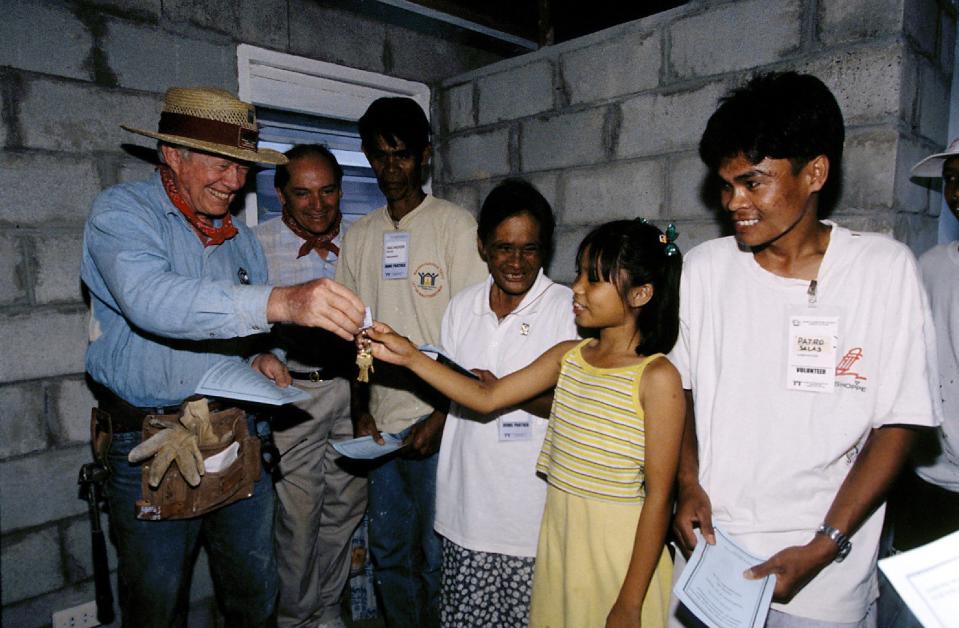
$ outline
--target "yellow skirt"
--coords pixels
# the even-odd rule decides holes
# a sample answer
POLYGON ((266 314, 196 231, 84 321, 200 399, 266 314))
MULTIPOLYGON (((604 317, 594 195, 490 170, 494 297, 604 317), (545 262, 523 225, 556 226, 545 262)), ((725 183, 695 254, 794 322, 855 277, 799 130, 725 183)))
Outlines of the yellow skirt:
MULTIPOLYGON (((622 504, 591 500, 569 494, 549 486, 539 539, 534 574, 530 620, 532 628, 601 628, 618 596, 629 565, 642 504, 622 504)), ((672 564, 665 545, 645 597, 641 619, 643 628, 658 628, 666 625, 672 573, 672 564)))

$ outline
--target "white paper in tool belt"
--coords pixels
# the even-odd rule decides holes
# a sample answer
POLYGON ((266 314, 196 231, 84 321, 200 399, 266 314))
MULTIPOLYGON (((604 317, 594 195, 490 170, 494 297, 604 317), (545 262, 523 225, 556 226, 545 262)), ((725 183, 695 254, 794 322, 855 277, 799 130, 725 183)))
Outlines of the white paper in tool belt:
POLYGON ((231 445, 222 451, 205 459, 204 460, 204 468, 207 473, 215 473, 220 472, 230 467, 238 458, 239 443, 234 441, 231 445))

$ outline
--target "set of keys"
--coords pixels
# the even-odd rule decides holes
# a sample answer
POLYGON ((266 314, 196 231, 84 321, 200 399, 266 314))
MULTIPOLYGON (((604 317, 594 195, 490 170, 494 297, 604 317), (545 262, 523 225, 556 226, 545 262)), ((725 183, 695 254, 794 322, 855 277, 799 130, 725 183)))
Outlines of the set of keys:
POLYGON ((365 311, 363 324, 360 333, 362 337, 361 343, 358 347, 357 352, 356 364, 358 368, 358 372, 357 381, 363 383, 369 382, 369 374, 374 372, 373 363, 372 344, 372 340, 365 336, 365 330, 373 326, 373 321, 371 309, 366 306, 365 311))

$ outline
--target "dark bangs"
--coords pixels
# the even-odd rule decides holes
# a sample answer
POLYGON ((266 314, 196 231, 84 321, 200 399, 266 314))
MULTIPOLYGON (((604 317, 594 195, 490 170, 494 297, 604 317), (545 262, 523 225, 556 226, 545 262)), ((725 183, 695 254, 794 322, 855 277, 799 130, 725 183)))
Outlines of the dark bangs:
POLYGON ((579 245, 576 257, 577 273, 582 268, 590 282, 606 281, 613 283, 621 288, 621 271, 623 267, 622 255, 624 250, 623 241, 628 236, 624 229, 615 229, 616 225, 622 226, 622 221, 616 221, 599 226, 590 232, 579 245))

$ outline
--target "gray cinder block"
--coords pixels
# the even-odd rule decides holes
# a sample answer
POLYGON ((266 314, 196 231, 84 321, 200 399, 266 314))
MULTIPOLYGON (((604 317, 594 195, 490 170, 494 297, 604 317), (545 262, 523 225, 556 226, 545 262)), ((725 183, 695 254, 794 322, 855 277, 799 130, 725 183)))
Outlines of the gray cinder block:
POLYGON ((119 127, 121 123, 140 128, 155 129, 161 108, 162 94, 150 95, 53 80, 35 80, 30 82, 20 109, 20 120, 24 146, 61 151, 118 151, 121 144, 128 143, 155 147, 155 141, 126 132, 119 127))
POLYGON ((597 163, 604 160, 606 154, 605 123, 607 109, 604 107, 572 113, 567 113, 546 117, 538 117, 524 121, 522 125, 520 146, 522 171, 527 172, 597 163))
POLYGON ((797 0, 782 0, 775 2, 764 0, 749 0, 722 4, 703 13, 679 20, 670 27, 670 46, 668 54, 671 70, 680 77, 701 77, 748 69, 777 62, 788 54, 798 50, 801 42, 801 3, 797 0))
POLYGON ((678 218, 715 219, 719 216, 710 203, 717 203, 718 199, 708 198, 706 186, 708 171, 696 151, 672 157, 666 166, 669 195, 669 200, 665 210, 664 215, 670 218, 678 218))
POLYGON ((452 132, 468 128, 475 125, 473 100, 474 88, 472 83, 465 83, 453 87, 445 92, 447 129, 452 132))
POLYGON ((217 42, 185 37, 153 27, 136 24, 121 20, 110 20, 104 44, 107 60, 121 87, 162 93, 172 85, 194 86, 198 85, 218 87, 235 92, 237 85, 236 52, 235 44, 230 41, 217 42))
POLYGON ((49 405, 54 413, 56 435, 58 441, 65 443, 88 443, 90 439, 90 423, 91 409, 95 404, 95 400, 83 377, 78 376, 74 378, 60 378, 48 386, 48 394, 52 402, 49 405))
POLYGON ((902 28, 903 14, 903 0, 820 0, 818 7, 818 31, 820 40, 824 43, 831 45, 894 34, 902 28))
POLYGON ((653 88, 659 84, 662 56, 660 50, 662 37, 658 32, 646 33, 634 33, 630 32, 613 40, 569 52, 560 57, 563 80, 571 104, 604 100, 653 88))
POLYGON ((0 232, 0 305, 11 305, 25 302, 27 298, 27 291, 28 271, 26 267, 25 250, 21 238, 13 233, 0 232))
POLYGON ((25 535, 16 541, 4 544, 4 559, 0 565, 3 583, 2 592, 3 606, 15 602, 60 588, 64 584, 59 551, 59 535, 56 528, 51 526, 25 535))
POLYGON ((810 73, 818 77, 830 88, 840 105, 847 127, 864 124, 883 123, 888 116, 904 117, 904 99, 911 97, 910 91, 903 88, 903 83, 898 79, 909 80, 902 74, 903 54, 901 46, 884 46, 879 48, 857 47, 806 60, 796 66, 795 71, 810 73))
POLYGON ((78 229, 75 233, 42 235, 34 237, 34 257, 36 261, 36 281, 34 291, 36 303, 40 304, 64 302, 78 302, 82 301, 79 274, 82 245, 82 233, 78 229))
MULTIPOLYGON (((51 450, 0 463, 0 504, 3 514, 0 524, 4 533, 86 513, 88 505, 77 497, 77 478, 81 465, 91 460, 89 445, 85 445, 56 450, 51 450), (43 484, 43 499, 38 499, 38 482, 43 484)), ((5 555, 2 563, 7 564, 5 555)))
POLYGON ((501 128, 491 132, 477 133, 450 138, 443 150, 444 156, 443 167, 450 181, 459 181, 472 180, 504 175, 510 173, 509 154, 509 129, 501 128))
POLYGON ((726 93, 726 86, 721 82, 713 82, 697 89, 666 94, 644 94, 622 102, 622 120, 616 152, 618 158, 652 155, 696 148, 709 117, 716 108, 718 99, 726 93))
POLYGON ((0 387, 0 459, 39 450, 47 446, 46 422, 44 415, 44 392, 41 385, 35 382, 9 385, 0 387))
POLYGON ((8 66, 35 72, 72 78, 90 80, 91 73, 88 63, 94 40, 84 24, 66 8, 58 8, 54 5, 20 1, 22 2, 3 2, 3 18, 0 22, 0 66, 8 66))
POLYGON ((2 152, 0 158, 0 221, 21 227, 56 222, 81 226, 89 212, 92 202, 102 189, 95 163, 92 158, 78 155, 54 155, 38 153, 20 153, 2 152), (38 181, 43 181, 44 194, 36 194, 38 181))
POLYGON ((476 87, 479 91, 478 122, 482 125, 509 119, 515 119, 551 110, 554 102, 553 75, 553 65, 547 61, 536 62, 503 72, 483 77, 477 80, 476 87))
POLYGON ((643 160, 618 163, 589 168, 572 170, 562 178, 564 191, 564 206, 560 217, 564 224, 596 224, 612 220, 644 217, 653 220, 662 214, 663 192, 663 175, 661 164, 656 160, 643 160))
POLYGON ((36 310, 29 313, 0 318, 0 337, 5 339, 4 353, 6 358, 0 364, 0 382, 8 382, 69 374, 82 373, 84 369, 84 358, 88 335, 88 315, 85 309, 72 307, 63 311, 51 310, 36 310), (38 351, 38 339, 43 339, 43 345, 56 349, 48 351, 38 351))

